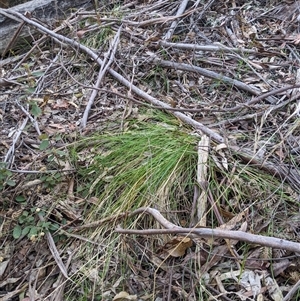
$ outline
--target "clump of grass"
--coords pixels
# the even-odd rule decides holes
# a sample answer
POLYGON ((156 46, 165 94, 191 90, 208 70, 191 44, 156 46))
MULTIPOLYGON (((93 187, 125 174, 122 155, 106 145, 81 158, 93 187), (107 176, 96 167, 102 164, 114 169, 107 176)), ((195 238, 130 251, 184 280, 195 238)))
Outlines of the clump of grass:
MULTIPOLYGON (((77 256, 82 265, 74 277, 81 287, 89 287, 103 296, 115 281, 120 281, 120 290, 126 290, 126 278, 130 273, 130 266, 139 265, 138 255, 143 256, 144 249, 154 253, 158 244, 162 244, 161 237, 121 239, 113 230, 118 223, 122 223, 125 227, 142 229, 156 227, 151 218, 143 216, 120 221, 117 215, 142 207, 149 206, 157 208, 170 220, 179 225, 183 219, 189 225, 196 179, 197 159, 197 141, 200 137, 194 136, 175 119, 163 112, 140 114, 140 121, 132 121, 126 124, 126 131, 122 133, 105 133, 95 134, 78 142, 71 152, 78 172, 77 194, 86 197, 87 203, 84 214, 84 223, 92 223, 96 221, 103 220, 97 227, 85 232, 84 236, 98 243, 99 245, 84 242, 80 247, 80 251, 77 256), (91 284, 94 280, 87 276, 87 270, 97 274, 97 281, 91 284), (91 197, 96 198, 93 202, 87 202, 91 197)), ((216 163, 217 156, 209 156, 208 165, 208 189, 212 192, 213 200, 222 209, 234 215, 247 208, 251 208, 249 229, 260 229, 261 221, 257 220, 257 213, 270 219, 276 216, 275 212, 267 209, 271 207, 289 215, 289 210, 295 210, 296 206, 291 195, 284 185, 274 178, 253 167, 236 162, 233 156, 227 152, 228 170, 216 163)), ((218 226, 213 214, 209 210, 208 226, 218 226)), ((271 227, 278 227, 280 220, 273 219, 271 227)), ((70 297, 74 293, 70 290, 70 297)))
POLYGON ((195 138, 189 135, 177 125, 161 122, 147 122, 135 123, 133 129, 121 134, 110 134, 94 135, 82 142, 78 149, 79 157, 84 155, 86 145, 90 145, 90 159, 88 165, 79 171, 80 178, 84 180, 84 195, 89 196, 96 196, 100 199, 98 204, 91 214, 105 216, 122 212, 145 206, 154 206, 162 210, 170 210, 179 193, 184 199, 184 194, 193 190, 193 176, 195 169, 196 156, 195 147, 195 138))
MULTIPOLYGON (((191 208, 195 169, 197 160, 196 145, 196 138, 187 134, 186 129, 182 128, 178 121, 163 113, 157 113, 149 116, 149 112, 145 121, 139 121, 131 122, 126 133, 95 134, 90 137, 82 139, 71 152, 78 171, 78 194, 85 196, 87 200, 92 197, 99 199, 90 206, 88 200, 84 217, 85 224, 97 221, 145 206, 152 206, 166 213, 179 208, 191 208)), ((84 236, 101 244, 101 248, 92 244, 86 243, 82 244, 78 259, 83 264, 74 276, 79 286, 89 286, 84 281, 91 281, 84 273, 88 270, 99 271, 100 283, 104 285, 112 270, 116 271, 116 275, 120 276, 122 262, 127 262, 122 251, 123 246, 119 236, 113 232, 117 221, 112 219, 96 228, 84 233, 84 236), (85 258, 84 264, 81 258, 85 258)), ((125 226, 132 227, 137 226, 138 217, 135 222, 128 221, 125 226)), ((150 227, 144 220, 139 223, 139 228, 150 227)), ((97 292, 103 292, 106 288, 97 286, 97 292)), ((127 266, 123 270, 124 274, 129 270, 127 266)), ((75 292, 69 291, 70 297, 75 292)))

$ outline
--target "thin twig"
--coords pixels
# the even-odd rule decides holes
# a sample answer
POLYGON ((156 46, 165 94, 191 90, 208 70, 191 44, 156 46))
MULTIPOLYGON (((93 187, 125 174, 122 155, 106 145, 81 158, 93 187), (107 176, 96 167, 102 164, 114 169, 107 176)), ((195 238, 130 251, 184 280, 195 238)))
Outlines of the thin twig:
MULTIPOLYGON (((179 21, 179 19, 175 19, 171 24, 169 29, 165 35, 164 38, 164 40, 169 40, 172 36, 176 28, 179 21)), ((182 15, 186 8, 189 1, 190 0, 183 0, 180 5, 177 11, 176 16, 176 17, 180 17, 182 15)))
POLYGON ((36 170, 28 170, 10 169, 8 168, 7 170, 12 172, 14 173, 31 174, 44 174, 61 173, 71 173, 75 171, 77 170, 75 169, 69 169, 63 170, 59 169, 55 170, 40 170, 42 171, 36 170))
POLYGON ((161 40, 163 41, 154 42, 153 45, 157 44, 161 46, 185 50, 201 51, 222 52, 227 52, 246 53, 250 54, 249 53, 253 54, 258 53, 256 50, 243 48, 237 48, 229 47, 225 46, 220 43, 218 43, 211 45, 187 44, 189 43, 174 43, 165 41, 161 40))
MULTIPOLYGON (((232 86, 236 86, 236 87, 252 94, 256 96, 261 95, 261 91, 242 82, 238 80, 217 73, 213 71, 202 68, 194 65, 163 60, 154 55, 150 57, 150 61, 152 59, 154 63, 161 66, 175 69, 176 70, 180 70, 192 72, 197 73, 206 77, 220 81, 224 83, 232 86)), ((271 103, 277 102, 275 101, 277 100, 269 96, 267 97, 263 97, 265 98, 271 103)))
POLYGON ((279 93, 284 92, 291 89, 300 88, 300 84, 296 84, 294 85, 290 85, 286 86, 276 89, 270 91, 262 94, 243 104, 230 108, 227 109, 228 112, 234 112, 242 108, 248 107, 270 96, 275 95, 279 93))
MULTIPOLYGON (((113 40, 109 50, 108 53, 110 53, 109 60, 108 58, 108 54, 104 59, 100 69, 95 87, 96 88, 99 88, 103 79, 104 75, 105 75, 107 70, 110 66, 112 63, 114 59, 116 50, 119 43, 120 35, 122 27, 123 26, 120 26, 113 40)), ((96 97, 98 92, 95 88, 94 90, 92 92, 85 110, 82 118, 81 125, 82 128, 85 128, 87 123, 88 115, 96 97)))
MULTIPOLYGON (((71 280, 68 275, 66 267, 63 262, 57 249, 54 241, 52 236, 48 230, 46 233, 46 235, 49 247, 53 257, 59 268, 62 274, 66 279, 70 279, 71 280)), ((38 215, 39 219, 43 222, 45 222, 45 219, 40 212, 38 215)))
POLYGON ((34 126, 39 136, 41 135, 41 131, 40 130, 37 122, 36 119, 32 117, 30 113, 23 107, 21 103, 17 100, 16 102, 17 104, 25 115, 28 117, 34 126))
POLYGON ((300 286, 300 280, 298 280, 296 284, 292 287, 288 293, 283 299, 282 301, 289 301, 297 291, 300 286))
MULTIPOLYGON (((256 112, 252 114, 243 115, 228 119, 220 121, 216 123, 211 124, 211 127, 224 126, 251 119, 256 118, 265 114, 266 110, 265 110, 262 108, 258 108, 256 112)), ((268 106, 267 110, 273 112, 287 105, 296 99, 294 98, 290 98, 285 101, 273 106, 268 106)), ((290 89, 294 89, 292 88, 290 87, 290 89)))
POLYGON ((9 167, 11 166, 13 162, 13 158, 12 157, 14 153, 15 149, 15 146, 21 135, 28 121, 28 117, 26 117, 23 122, 19 129, 17 129, 14 135, 14 136, 11 147, 9 149, 4 159, 4 162, 8 164, 7 167, 9 167))

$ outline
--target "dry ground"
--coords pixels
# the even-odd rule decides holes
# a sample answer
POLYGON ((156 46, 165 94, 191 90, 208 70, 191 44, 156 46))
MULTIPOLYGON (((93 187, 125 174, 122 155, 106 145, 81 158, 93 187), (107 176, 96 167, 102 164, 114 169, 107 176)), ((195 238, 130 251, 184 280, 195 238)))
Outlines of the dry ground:
MULTIPOLYGON (((1 229, 0 300, 247 300, 299 300, 299 253, 295 252, 299 245, 300 217, 299 195, 300 191, 300 147, 299 96, 300 80, 299 31, 300 1, 151 1, 112 1, 96 6, 97 10, 73 12, 59 30, 31 20, 28 26, 37 27, 44 36, 39 42, 18 46, 1 60, 0 105, 1 129, 0 209, 1 229), (166 206, 160 203, 155 208, 177 226, 204 229, 240 230, 252 234, 283 239, 279 248, 265 241, 245 243, 243 235, 234 240, 214 239, 182 234, 175 236, 177 227, 171 234, 141 235, 115 233, 116 224, 137 215, 141 217, 130 226, 143 231, 148 227, 159 229, 159 225, 151 220, 152 214, 162 224, 160 215, 150 209, 147 215, 137 212, 131 216, 131 207, 106 210, 100 217, 93 207, 104 207, 93 173, 85 174, 86 182, 81 181, 85 170, 93 163, 94 145, 87 144, 74 155, 73 147, 79 141, 96 133, 125 133, 133 130, 130 121, 135 120, 156 124, 157 119, 148 116, 157 110, 172 119, 177 129, 201 142, 205 152, 195 151, 207 169, 194 167, 194 187, 188 191, 176 191, 177 203, 166 206)), ((12 16, 22 19, 20 15, 9 12, 12 16)), ((163 228, 175 226, 165 223, 163 228)))

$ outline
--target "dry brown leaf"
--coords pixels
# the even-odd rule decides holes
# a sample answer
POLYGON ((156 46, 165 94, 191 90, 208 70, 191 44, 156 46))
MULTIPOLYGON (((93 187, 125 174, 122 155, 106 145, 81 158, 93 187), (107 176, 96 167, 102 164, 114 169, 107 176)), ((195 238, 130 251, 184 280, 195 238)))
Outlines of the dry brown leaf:
POLYGON ((214 160, 217 166, 221 169, 225 168, 225 170, 228 170, 228 163, 227 156, 223 151, 223 149, 227 149, 227 145, 224 143, 220 143, 222 144, 218 144, 215 148, 214 146, 214 150, 218 153, 219 157, 215 156, 217 155, 212 155, 212 157, 214 160))
POLYGON ((53 109, 65 109, 69 108, 70 104, 71 104, 69 100, 65 99, 60 99, 55 102, 57 103, 53 103, 52 106, 53 109))
POLYGON ((122 291, 116 295, 113 299, 113 301, 118 301, 133 300, 137 300, 137 295, 130 295, 126 292, 124 291, 122 291))
POLYGON ((184 255, 187 249, 191 247, 193 243, 191 239, 188 237, 181 236, 177 236, 170 241, 165 244, 163 248, 163 251, 167 252, 168 254, 169 255, 173 257, 179 257, 184 255))
POLYGON ((78 30, 76 34, 79 39, 82 39, 87 31, 85 30, 79 30, 79 32, 78 30))

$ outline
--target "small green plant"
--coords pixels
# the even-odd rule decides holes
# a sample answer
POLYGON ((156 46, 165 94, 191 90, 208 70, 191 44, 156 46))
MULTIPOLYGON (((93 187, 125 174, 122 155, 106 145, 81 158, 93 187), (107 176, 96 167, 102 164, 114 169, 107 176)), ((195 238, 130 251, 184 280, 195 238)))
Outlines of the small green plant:
POLYGON ((58 225, 50 222, 40 220, 36 221, 36 216, 35 216, 37 213, 42 215, 46 214, 39 208, 31 208, 29 211, 25 210, 21 214, 18 219, 18 224, 14 227, 13 232, 13 236, 16 240, 17 239, 21 237, 27 236, 30 240, 35 241, 40 238, 44 236, 45 232, 51 231, 55 231, 58 229, 58 225))
POLYGON ((88 47, 98 49, 107 43, 114 33, 110 27, 104 27, 95 35, 89 35, 84 39, 82 43, 88 47))
POLYGON ((163 89, 163 91, 167 94, 170 92, 169 81, 165 71, 160 67, 158 65, 157 67, 150 71, 149 74, 147 74, 145 78, 146 84, 150 85, 152 89, 163 89))
MULTIPOLYGON (((40 145, 39 146, 39 150, 43 151, 47 151, 46 152, 48 156, 47 161, 50 163, 54 161, 58 162, 60 159, 64 159, 66 157, 67 153, 66 151, 58 149, 52 147, 51 148, 52 144, 49 138, 46 134, 43 134, 39 136, 39 138, 41 141, 40 145)), ((63 139, 62 138, 60 135, 58 135, 53 137, 53 139, 57 142, 63 139)))
POLYGON ((41 179, 45 188, 49 188, 50 189, 54 187, 55 185, 61 181, 61 175, 58 173, 54 173, 56 174, 47 174, 41 177, 41 179))
POLYGON ((10 186, 14 186, 16 185, 15 181, 11 179, 12 174, 13 173, 6 168, 6 164, 3 162, 1 162, 0 165, 0 190, 2 190, 6 185, 10 186))
MULTIPOLYGON (((65 168, 67 153, 66 151, 53 148, 49 139, 48 136, 43 134, 39 137, 41 140, 39 147, 40 150, 45 152, 47 156, 47 169, 54 169, 56 170, 65 168)), ((61 181, 61 174, 59 173, 52 173, 50 174, 45 174, 45 175, 41 177, 41 179, 43 183, 45 188, 51 188, 61 181)), ((57 141, 62 139, 58 136, 53 138, 57 141)))
POLYGON ((45 135, 41 135, 39 138, 42 140, 39 146, 39 148, 41 151, 45 150, 49 147, 50 143, 50 142, 47 136, 45 135))
POLYGON ((37 117, 41 116, 42 112, 42 111, 37 103, 37 102, 32 100, 32 101, 29 102, 30 106, 30 110, 31 114, 35 117, 37 117))

